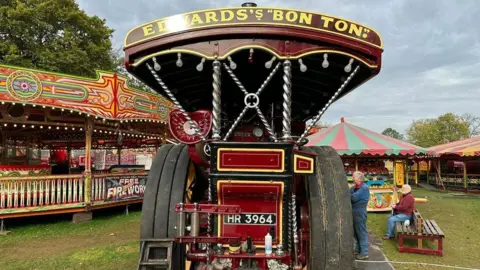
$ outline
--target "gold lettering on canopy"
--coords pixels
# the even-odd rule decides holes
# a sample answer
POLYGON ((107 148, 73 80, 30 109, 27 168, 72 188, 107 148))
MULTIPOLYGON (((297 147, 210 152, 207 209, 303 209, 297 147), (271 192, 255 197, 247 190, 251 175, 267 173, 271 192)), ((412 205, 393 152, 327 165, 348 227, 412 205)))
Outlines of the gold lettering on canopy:
POLYGON ((371 30, 364 26, 345 20, 324 15, 301 11, 281 9, 270 9, 254 7, 250 8, 217 9, 195 12, 169 17, 145 24, 131 30, 127 35, 125 42, 125 46, 127 47, 152 38, 161 36, 165 34, 199 28, 205 28, 219 26, 230 26, 250 24, 251 25, 274 25, 289 26, 338 34, 359 40, 373 45, 378 47, 382 47, 380 36, 376 32, 371 30))

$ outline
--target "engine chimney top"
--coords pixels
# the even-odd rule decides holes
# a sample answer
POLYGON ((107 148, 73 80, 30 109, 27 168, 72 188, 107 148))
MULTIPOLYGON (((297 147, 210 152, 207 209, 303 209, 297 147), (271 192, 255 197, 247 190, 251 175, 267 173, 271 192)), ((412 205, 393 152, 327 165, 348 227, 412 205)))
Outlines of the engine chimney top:
POLYGON ((244 3, 240 6, 245 7, 257 7, 257 4, 252 2, 247 2, 245 3, 244 3))

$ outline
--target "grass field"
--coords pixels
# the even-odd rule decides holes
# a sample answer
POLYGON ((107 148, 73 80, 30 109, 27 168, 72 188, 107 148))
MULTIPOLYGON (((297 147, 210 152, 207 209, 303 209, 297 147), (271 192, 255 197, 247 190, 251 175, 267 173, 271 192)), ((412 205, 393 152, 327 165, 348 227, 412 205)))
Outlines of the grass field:
MULTIPOLYGON (((433 192, 420 189, 414 189, 413 193, 415 197, 428 197, 428 203, 417 203, 416 206, 419 210, 425 219, 434 219, 447 236, 444 240, 444 256, 440 257, 431 255, 427 255, 400 253, 397 250, 397 241, 383 241, 382 250, 389 260, 396 261, 423 262, 435 264, 454 265, 463 267, 480 268, 480 196, 457 196, 458 193, 438 192, 433 192)), ((390 214, 369 214, 367 227, 379 238, 385 234, 386 230, 386 220, 390 214)), ((441 269, 437 267, 394 264, 395 269, 441 269)))
MULTIPOLYGON (((123 209, 94 212, 94 220, 90 222, 81 224, 71 224, 71 216, 50 217, 34 218, 26 220, 18 220, 13 224, 7 223, 9 230, 14 231, 7 236, 0 236, 0 270, 11 270, 36 269, 40 270, 63 269, 136 269, 139 247, 138 243, 140 211, 138 206, 136 210, 131 209, 128 216, 123 214, 123 209)), ((435 219, 446 235, 444 246, 445 257, 439 257, 427 255, 403 254, 398 253, 396 249, 396 242, 391 241, 385 242, 381 248, 390 260, 399 261, 410 261, 452 265, 475 268, 480 268, 480 225, 480 197, 455 196, 451 193, 439 192, 432 192, 414 189, 415 197, 428 197, 429 203, 417 205, 425 219, 435 219)), ((380 237, 385 233, 387 214, 369 214, 368 221, 368 227, 376 235, 380 237)), ((441 269, 437 267, 431 267, 408 265, 393 265, 398 269, 441 269)))
POLYGON ((141 213, 138 206, 136 210, 130 210, 129 215, 124 215, 122 209, 94 212, 94 219, 90 222, 79 224, 71 224, 71 216, 60 217, 64 219, 53 223, 52 218, 41 218, 39 225, 23 225, 27 223, 34 224, 38 218, 25 221, 7 228, 13 232, 7 236, 0 237, 0 270, 25 270, 36 269, 41 270, 68 269, 136 269, 138 258, 139 247, 138 243, 141 213))

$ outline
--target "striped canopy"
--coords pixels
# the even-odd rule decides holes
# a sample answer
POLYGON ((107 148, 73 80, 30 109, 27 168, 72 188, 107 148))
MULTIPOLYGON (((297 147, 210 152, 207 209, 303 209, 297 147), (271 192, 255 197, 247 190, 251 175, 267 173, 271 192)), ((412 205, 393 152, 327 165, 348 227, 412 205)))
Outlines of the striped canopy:
POLYGON ((342 117, 341 123, 307 137, 309 140, 307 146, 330 146, 337 150, 340 155, 364 155, 385 156, 434 155, 434 152, 421 147, 374 132, 348 123, 342 117))
POLYGON ((477 137, 472 137, 467 139, 456 141, 444 144, 431 147, 429 150, 434 151, 440 155, 452 154, 456 154, 462 156, 480 156, 480 136, 475 136, 477 137))

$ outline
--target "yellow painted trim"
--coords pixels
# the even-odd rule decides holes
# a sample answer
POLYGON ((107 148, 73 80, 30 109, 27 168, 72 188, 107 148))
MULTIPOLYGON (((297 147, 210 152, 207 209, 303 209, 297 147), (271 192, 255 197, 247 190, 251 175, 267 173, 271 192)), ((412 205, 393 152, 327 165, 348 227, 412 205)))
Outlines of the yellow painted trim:
POLYGON ((313 158, 308 157, 296 154, 294 154, 294 172, 297 173, 313 173, 314 169, 314 162, 313 158), (301 170, 297 168, 297 162, 298 158, 301 158, 307 160, 311 162, 311 169, 307 171, 308 170, 301 170))
POLYGON ((295 27, 307 29, 327 33, 331 33, 364 43, 377 48, 383 49, 383 41, 381 36, 378 31, 370 27, 353 21, 338 17, 320 13, 296 9, 290 9, 274 7, 250 7, 246 8, 240 7, 232 7, 230 8, 208 9, 194 11, 186 13, 173 15, 148 22, 135 27, 129 30, 125 36, 124 41, 124 48, 128 48, 142 42, 168 34, 173 34, 189 30, 209 28, 244 25, 271 25, 295 27), (238 23, 215 25, 208 25, 177 31, 170 32, 158 35, 151 36, 137 41, 127 45, 127 38, 131 32, 144 26, 152 24, 156 22, 169 19, 175 17, 182 16, 210 11, 233 10, 237 10, 242 9, 265 10, 272 9, 286 11, 291 11, 309 13, 318 16, 325 16, 355 24, 369 29, 373 32, 376 33, 379 38, 380 46, 365 41, 360 38, 356 38, 336 32, 307 26, 281 23, 261 22, 238 23))
POLYGON ((247 148, 220 148, 218 149, 217 150, 217 169, 218 171, 241 172, 284 172, 285 168, 285 151, 281 149, 269 149, 247 148), (283 157, 284 158, 280 160, 281 164, 281 169, 227 169, 221 169, 220 166, 220 151, 244 152, 267 152, 265 151, 273 152, 278 152, 282 153, 283 157))
MULTIPOLYGON (((277 221, 277 226, 279 233, 279 244, 283 244, 283 202, 284 186, 284 182, 278 181, 269 181, 271 182, 263 181, 255 181, 235 180, 217 180, 217 194, 218 204, 221 205, 222 203, 221 197, 219 195, 220 186, 222 183, 249 184, 257 184, 276 185, 281 184, 281 189, 279 203, 280 201, 279 210, 280 210, 279 217, 280 222, 277 221)), ((218 235, 221 236, 222 229, 221 226, 221 221, 223 217, 219 217, 217 223, 218 223, 217 230, 218 235)), ((264 248, 266 245, 257 245, 256 247, 264 248)), ((272 248, 276 248, 278 245, 272 245, 272 248)), ((225 248, 229 245, 224 245, 225 248)))
POLYGON ((199 52, 193 50, 183 49, 171 49, 147 55, 134 62, 132 66, 136 67, 141 64, 155 56, 159 56, 168 54, 179 53, 184 53, 196 55, 200 57, 204 58, 208 60, 222 60, 226 59, 231 55, 236 52, 245 49, 249 49, 251 48, 256 49, 260 49, 269 52, 273 55, 278 59, 298 59, 312 54, 327 53, 334 53, 344 55, 352 58, 362 63, 371 68, 376 68, 379 66, 375 64, 371 64, 355 55, 345 52, 338 50, 324 49, 320 50, 316 50, 304 53, 297 56, 281 56, 274 51, 264 46, 260 45, 246 45, 235 48, 224 55, 215 57, 216 56, 209 56, 199 52))

